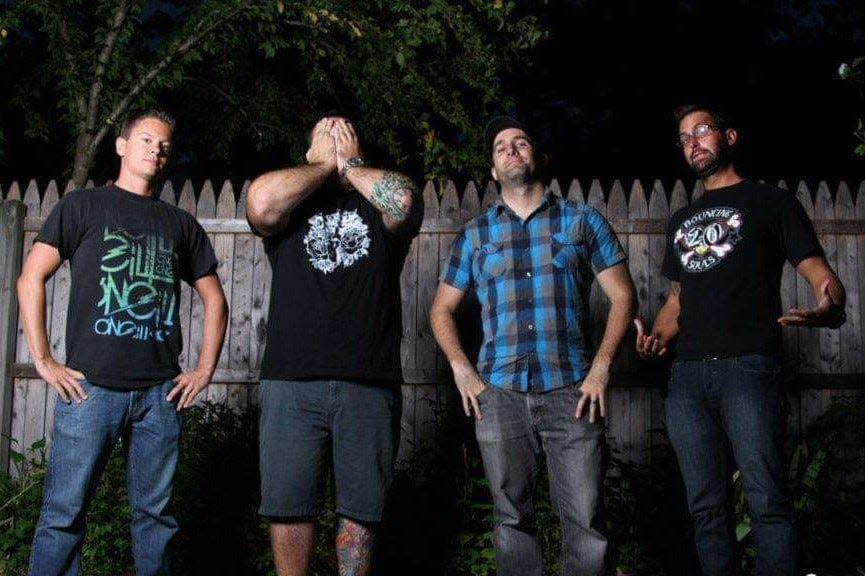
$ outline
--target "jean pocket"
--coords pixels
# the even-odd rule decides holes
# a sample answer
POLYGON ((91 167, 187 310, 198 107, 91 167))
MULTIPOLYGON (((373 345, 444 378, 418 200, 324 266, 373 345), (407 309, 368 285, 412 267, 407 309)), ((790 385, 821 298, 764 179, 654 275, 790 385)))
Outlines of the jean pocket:
POLYGON ((493 387, 489 383, 485 382, 485 387, 476 395, 476 399, 481 402, 483 398, 485 400, 489 395, 489 393, 493 387))

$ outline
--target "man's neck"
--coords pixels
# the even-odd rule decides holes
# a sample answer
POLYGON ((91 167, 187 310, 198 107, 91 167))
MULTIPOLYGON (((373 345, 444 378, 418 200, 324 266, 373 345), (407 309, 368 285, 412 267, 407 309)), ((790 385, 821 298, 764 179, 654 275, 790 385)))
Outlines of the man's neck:
POLYGON ((144 179, 130 174, 121 173, 118 177, 114 184, 118 187, 129 192, 140 196, 151 197, 154 195, 153 181, 144 179))
POLYGON ((502 185, 502 201, 517 214, 520 218, 524 220, 534 212, 541 203, 544 192, 544 187, 539 181, 522 185, 514 186, 510 186, 502 185))
POLYGON ((702 179, 704 190, 709 191, 737 184, 743 180, 736 170, 734 166, 731 164, 722 168, 707 177, 702 179))

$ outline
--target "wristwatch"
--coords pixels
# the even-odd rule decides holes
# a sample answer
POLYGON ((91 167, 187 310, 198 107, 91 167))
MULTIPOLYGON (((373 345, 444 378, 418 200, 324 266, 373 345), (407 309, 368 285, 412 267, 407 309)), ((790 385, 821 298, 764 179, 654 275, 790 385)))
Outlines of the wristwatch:
POLYGON ((355 167, 364 166, 364 159, 360 156, 353 156, 344 161, 343 165, 340 169, 340 175, 345 177, 350 169, 355 167))

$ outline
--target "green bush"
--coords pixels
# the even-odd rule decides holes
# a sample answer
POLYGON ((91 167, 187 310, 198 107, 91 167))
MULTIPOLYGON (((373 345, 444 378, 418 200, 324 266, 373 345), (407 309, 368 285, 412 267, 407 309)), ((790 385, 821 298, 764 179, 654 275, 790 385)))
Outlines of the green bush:
POLYGON ((44 472, 44 440, 40 440, 25 450, 20 450, 13 442, 10 459, 14 472, 12 476, 0 472, 0 574, 7 574, 13 576, 26 573, 31 541, 40 510, 44 472))
MULTIPOLYGON (((181 576, 225 574, 244 576, 274 575, 266 523, 257 516, 259 492, 258 480, 257 411, 235 412, 221 405, 206 404, 187 411, 175 488, 174 510, 181 527, 174 549, 175 573, 181 576)), ((810 427, 793 449, 789 472, 798 517, 804 569, 826 576, 840 576, 865 572, 865 453, 865 397, 835 404, 810 427)), ((493 576, 492 503, 476 446, 469 441, 458 464, 461 474, 446 470, 428 482, 417 484, 408 470, 397 473, 389 509, 393 523, 381 545, 391 557, 382 572, 391 573, 408 554, 444 555, 425 573, 453 576, 493 576), (441 547, 423 545, 429 535, 445 538, 441 547)), ((672 451, 665 442, 656 442, 649 467, 626 463, 612 453, 605 488, 606 531, 611 540, 610 557, 618 575, 653 576, 696 573, 691 530, 684 504, 684 494, 672 451)), ((12 453, 13 475, 0 474, 0 575, 25 575, 31 541, 41 503, 44 468, 44 441, 12 453)), ((82 566, 85 576, 132 575, 129 517, 122 446, 117 445, 89 511, 82 566)), ((549 502, 547 476, 542 465, 536 493, 537 523, 547 576, 556 573, 560 550, 558 521, 549 502)), ((312 576, 327 576, 336 572, 333 544, 336 521, 330 487, 326 514, 322 518, 311 571, 312 576)), ((753 551, 746 512, 740 495, 735 516, 745 569, 752 563, 753 551)))
MULTIPOLYGON (((812 424, 793 448, 788 471, 788 481, 796 512, 801 566, 804 571, 829 576, 843 576, 865 574, 865 500, 865 426, 861 425, 865 417, 865 397, 836 400, 829 409, 812 424)), ((744 571, 753 569, 755 550, 739 475, 734 477, 734 499, 736 510, 736 533, 740 543, 744 571)))
MULTIPOLYGON (((11 459, 15 473, 11 476, 0 474, 0 574, 15 576, 26 575, 31 543, 41 506, 45 469, 45 440, 40 440, 24 451, 12 450, 11 459)), ((82 550, 82 572, 90 576, 115 576, 132 573, 131 545, 128 533, 129 529, 130 511, 126 497, 124 463, 118 447, 110 459, 87 516, 85 544, 82 550)))
MULTIPOLYGON (((465 475, 459 501, 462 512, 462 520, 449 557, 445 574, 456 576, 495 576, 495 555, 493 545, 493 532, 494 514, 489 484, 484 475, 482 462, 475 443, 471 442, 465 456, 465 475)), ((548 477, 543 461, 539 467, 539 472, 534 496, 536 516, 537 538, 542 550, 544 561, 544 574, 550 576, 559 573, 560 539, 560 526, 550 501, 548 477)))
MULTIPOLYGON (((205 403, 186 411, 172 506, 181 528, 172 548, 174 573, 183 576, 226 574, 234 576, 275 575, 270 551, 268 524, 256 514, 259 501, 257 410, 248 410, 241 413, 220 404, 205 403)), ((125 576, 134 574, 129 526, 131 513, 127 497, 123 448, 119 442, 113 453, 88 511, 85 541, 82 551, 82 573, 87 576, 125 576)), ((0 473, 0 574, 7 576, 25 576, 31 543, 41 504, 45 466, 44 441, 38 441, 25 452, 13 451, 12 460, 16 473, 11 476, 0 473)), ((312 565, 312 576, 325 576, 335 572, 333 497, 328 490, 328 512, 320 518, 318 540, 312 565)))

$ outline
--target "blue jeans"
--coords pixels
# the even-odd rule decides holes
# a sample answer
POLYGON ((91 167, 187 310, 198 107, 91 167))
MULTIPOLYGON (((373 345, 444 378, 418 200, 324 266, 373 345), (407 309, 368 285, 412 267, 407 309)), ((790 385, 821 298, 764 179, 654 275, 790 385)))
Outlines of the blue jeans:
POLYGON ((607 540, 600 531, 601 523, 599 506, 604 469, 604 428, 601 422, 589 423, 587 414, 577 421, 575 411, 581 393, 575 385, 542 393, 524 393, 489 387, 478 397, 483 419, 476 422, 476 434, 494 501, 495 517, 494 538, 498 576, 540 576, 542 572, 541 550, 535 536, 536 529, 533 496, 540 454, 546 454, 552 504, 560 520, 562 546, 561 575, 603 575, 607 540))
POLYGON ((726 576, 734 573, 735 558, 728 504, 728 481, 730 477, 727 443, 731 445, 734 459, 740 470, 757 552, 756 575, 795 575, 797 571, 797 551, 792 504, 787 494, 782 455, 783 395, 780 376, 781 368, 778 358, 757 355, 729 358, 674 362, 666 404, 667 426, 671 442, 676 452, 686 488, 688 504, 695 526, 695 543, 705 576, 726 576))
POLYGON ((172 381, 139 390, 122 390, 96 386, 80 381, 89 398, 81 403, 67 404, 58 399, 55 405, 52 447, 48 458, 42 507, 33 542, 29 570, 30 576, 71 576, 79 574, 81 546, 84 534, 86 510, 118 438, 123 438, 127 462, 127 488, 132 512, 131 527, 135 572, 137 576, 162 575, 169 574, 166 546, 177 530, 177 523, 168 510, 173 478, 177 461, 182 418, 165 398, 173 385, 172 381))

